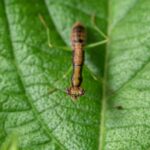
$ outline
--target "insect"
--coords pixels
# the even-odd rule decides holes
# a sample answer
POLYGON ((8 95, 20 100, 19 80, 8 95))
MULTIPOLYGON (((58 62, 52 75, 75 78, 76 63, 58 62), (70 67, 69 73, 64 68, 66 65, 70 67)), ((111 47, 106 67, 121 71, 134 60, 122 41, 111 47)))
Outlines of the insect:
POLYGON ((75 23, 72 29, 71 38, 71 42, 73 53, 72 61, 73 63, 73 72, 71 82, 71 87, 67 89, 67 94, 71 96, 73 99, 77 99, 80 96, 84 95, 84 88, 83 90, 80 86, 82 81, 82 69, 84 61, 84 51, 83 49, 85 44, 86 34, 84 26, 79 22, 75 23))
MULTIPOLYGON (((83 88, 81 88, 82 78, 82 71, 84 60, 84 45, 86 49, 87 48, 92 48, 108 42, 108 37, 96 26, 95 21, 95 16, 92 16, 92 21, 94 29, 103 37, 105 38, 104 40, 90 44, 86 46, 85 45, 86 38, 86 34, 84 26, 79 22, 75 23, 72 29, 71 36, 71 41, 73 56, 72 55, 73 68, 73 72, 71 80, 71 87, 67 89, 67 91, 66 93, 72 97, 74 99, 76 99, 81 96, 84 95, 85 92, 83 88)), ((70 51, 70 48, 68 48, 61 46, 61 47, 53 45, 51 42, 50 37, 50 31, 47 24, 46 23, 42 15, 40 14, 39 13, 39 18, 44 27, 45 27, 47 35, 48 42, 48 46, 51 48, 55 47, 70 51)), ((66 76, 68 73, 68 72, 64 75, 66 76)), ((61 80, 62 79, 58 80, 61 81, 61 80)))

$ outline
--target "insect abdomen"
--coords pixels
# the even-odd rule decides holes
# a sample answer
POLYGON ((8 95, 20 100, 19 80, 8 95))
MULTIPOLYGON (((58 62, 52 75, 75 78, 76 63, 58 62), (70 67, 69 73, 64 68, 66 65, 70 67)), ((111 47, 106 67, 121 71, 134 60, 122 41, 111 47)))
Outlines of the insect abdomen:
POLYGON ((84 53, 83 49, 85 42, 85 35, 86 37, 85 32, 85 28, 80 23, 76 23, 73 27, 71 35, 71 40, 73 52, 73 64, 76 65, 82 65, 84 60, 84 53))
POLYGON ((71 38, 73 53, 73 69, 72 82, 72 86, 73 86, 77 87, 80 86, 82 79, 82 67, 84 60, 84 52, 83 48, 85 43, 85 28, 80 23, 76 23, 73 27, 71 38))
POLYGON ((80 87, 82 80, 82 66, 84 62, 84 52, 83 48, 85 43, 85 38, 86 36, 85 29, 79 22, 77 23, 73 26, 73 27, 71 35, 71 41, 73 52, 73 68, 72 83, 72 87, 68 89, 67 93, 73 97, 73 98, 77 98, 77 97, 82 95, 84 94, 84 90, 80 87))

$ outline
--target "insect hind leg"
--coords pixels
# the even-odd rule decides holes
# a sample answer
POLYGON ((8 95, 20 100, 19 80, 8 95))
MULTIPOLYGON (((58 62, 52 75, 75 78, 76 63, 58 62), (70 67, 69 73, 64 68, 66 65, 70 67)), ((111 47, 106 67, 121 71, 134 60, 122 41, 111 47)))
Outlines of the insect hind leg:
POLYGON ((42 24, 46 30, 47 38, 47 42, 49 47, 52 48, 57 48, 69 51, 72 50, 70 48, 63 46, 57 46, 53 45, 51 41, 50 30, 45 20, 44 21, 44 17, 40 14, 39 13, 39 18, 42 24))
POLYGON ((44 27, 45 27, 47 36, 48 40, 47 38, 48 42, 47 40, 48 44, 48 45, 51 49, 53 46, 51 42, 50 35, 50 31, 46 22, 41 14, 39 14, 39 18, 44 27))
POLYGON ((95 14, 91 16, 91 21, 94 28, 100 35, 106 39, 108 39, 108 36, 98 27, 96 23, 96 19, 95 14))
POLYGON ((92 15, 91 20, 92 24, 94 28, 104 39, 104 40, 90 44, 85 47, 87 48, 91 48, 104 44, 108 42, 108 36, 102 31, 100 29, 96 24, 95 15, 92 15))

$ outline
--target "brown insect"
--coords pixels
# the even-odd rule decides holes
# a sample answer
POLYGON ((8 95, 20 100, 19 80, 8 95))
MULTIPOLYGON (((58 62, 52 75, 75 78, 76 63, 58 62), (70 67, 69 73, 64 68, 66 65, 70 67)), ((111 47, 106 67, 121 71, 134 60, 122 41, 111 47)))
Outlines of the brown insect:
MULTIPOLYGON (((72 29, 71 36, 71 42, 73 53, 73 59, 72 57, 73 65, 73 72, 71 82, 71 87, 67 89, 67 94, 71 96, 72 98, 76 99, 81 96, 84 95, 84 88, 83 90, 80 86, 82 81, 82 69, 84 61, 84 47, 86 38, 86 34, 84 26, 79 22, 75 23, 72 29)), ((89 44, 86 48, 90 48, 104 44, 108 42, 108 37, 96 26, 95 19, 95 14, 92 18, 93 26, 98 33, 103 37, 106 39, 104 40, 89 44)), ((65 50, 67 49, 68 51, 68 48, 62 47, 58 47, 53 45, 50 39, 50 31, 47 24, 44 19, 42 15, 40 14, 39 13, 39 18, 41 22, 45 28, 47 33, 48 45, 50 48, 57 47, 55 48, 60 48, 65 50)))
POLYGON ((83 90, 80 86, 82 81, 82 68, 84 61, 84 51, 83 49, 85 44, 86 34, 84 26, 79 22, 75 23, 72 29, 71 38, 71 43, 73 52, 73 56, 72 60, 73 64, 73 72, 71 82, 72 86, 71 87, 67 89, 67 94, 71 96, 72 98, 76 99, 80 96, 84 95, 84 88, 83 90))

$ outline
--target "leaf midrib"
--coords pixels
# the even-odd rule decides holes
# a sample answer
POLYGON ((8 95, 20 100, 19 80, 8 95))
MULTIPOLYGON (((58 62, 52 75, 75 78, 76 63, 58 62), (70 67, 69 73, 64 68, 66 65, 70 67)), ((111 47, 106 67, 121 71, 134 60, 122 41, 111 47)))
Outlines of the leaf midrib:
MULTIPOLYGON (((105 57, 104 61, 105 59, 104 66, 104 75, 103 79, 102 92, 102 103, 100 115, 100 128, 99 132, 100 130, 99 137, 99 148, 97 149, 102 150, 104 146, 105 134, 105 117, 106 105, 107 97, 106 99, 107 93, 107 88, 106 90, 107 85, 106 87, 107 83, 107 74, 108 58, 108 48, 110 40, 110 38, 106 44, 105 57)), ((107 25, 107 35, 109 38, 109 20, 108 18, 107 25)), ((107 18, 109 15, 109 8, 110 10, 109 5, 110 7, 109 3, 109 0, 108 0, 107 9, 108 7, 107 12, 107 18)))
MULTIPOLYGON (((104 67, 104 71, 103 86, 102 90, 103 90, 102 98, 102 102, 100 118, 101 122, 100 124, 99 143, 99 150, 103 150, 105 141, 106 130, 105 127, 105 115, 107 103, 108 97, 109 99, 115 96, 116 94, 117 93, 123 89, 130 81, 134 80, 134 79, 138 74, 139 76, 139 72, 141 73, 142 70, 149 64, 149 60, 150 58, 148 58, 144 64, 131 76, 133 77, 130 77, 125 83, 124 82, 122 86, 113 93, 113 95, 107 96, 107 81, 108 65, 108 51, 109 47, 108 49, 110 42, 110 34, 119 23, 127 16, 130 11, 130 10, 134 8, 138 1, 139 0, 135 1, 133 5, 127 11, 122 18, 120 18, 116 23, 114 27, 113 25, 113 29, 110 25, 110 19, 108 19, 107 30, 107 35, 109 38, 108 44, 107 42, 106 45, 106 51, 104 67)), ((107 18, 109 18, 110 8, 110 0, 108 0, 108 7, 107 18)))

